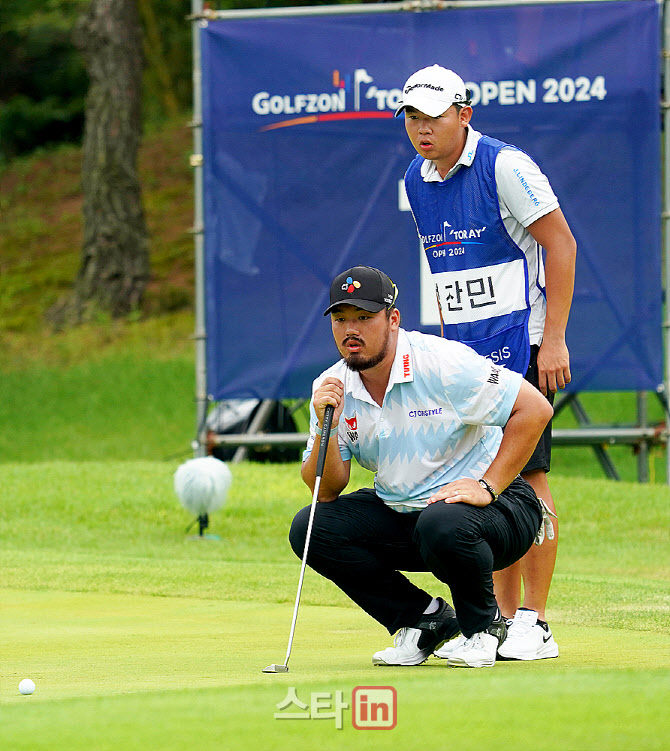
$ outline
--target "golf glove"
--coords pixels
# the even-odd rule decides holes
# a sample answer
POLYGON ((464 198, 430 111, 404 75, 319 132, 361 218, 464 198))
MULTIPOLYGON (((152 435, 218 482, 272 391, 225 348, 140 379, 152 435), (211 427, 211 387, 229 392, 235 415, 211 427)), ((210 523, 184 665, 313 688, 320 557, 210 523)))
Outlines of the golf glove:
POLYGON ((550 540, 553 540, 555 535, 552 517, 558 519, 557 515, 549 508, 543 499, 538 497, 542 511, 542 521, 534 541, 534 545, 541 545, 546 537, 550 540))

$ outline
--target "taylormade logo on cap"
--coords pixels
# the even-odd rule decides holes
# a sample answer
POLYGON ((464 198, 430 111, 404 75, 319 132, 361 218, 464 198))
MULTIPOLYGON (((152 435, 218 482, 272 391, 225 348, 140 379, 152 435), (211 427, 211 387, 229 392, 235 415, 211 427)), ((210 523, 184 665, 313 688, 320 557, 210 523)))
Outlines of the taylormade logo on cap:
POLYGON ((407 86, 404 90, 405 95, 406 94, 413 90, 417 88, 427 88, 442 92, 445 90, 441 87, 426 83, 418 83, 411 86, 407 86))
POLYGON ((437 117, 445 112, 451 106, 458 103, 467 104, 469 100, 468 92, 462 79, 455 73, 438 65, 435 65, 422 69, 413 74, 406 82, 403 88, 403 99, 395 113, 397 117, 405 108, 410 107, 432 117, 437 117))

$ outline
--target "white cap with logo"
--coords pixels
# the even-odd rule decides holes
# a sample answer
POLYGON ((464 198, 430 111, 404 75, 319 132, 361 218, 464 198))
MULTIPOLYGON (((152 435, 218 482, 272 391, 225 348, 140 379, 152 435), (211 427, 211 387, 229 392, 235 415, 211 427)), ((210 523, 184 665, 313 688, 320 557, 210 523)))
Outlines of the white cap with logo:
POLYGON ((431 117, 436 117, 442 114, 454 104, 469 105, 471 96, 462 79, 455 73, 438 65, 432 65, 416 72, 408 78, 403 88, 403 98, 395 113, 396 117, 407 107, 411 107, 431 117))

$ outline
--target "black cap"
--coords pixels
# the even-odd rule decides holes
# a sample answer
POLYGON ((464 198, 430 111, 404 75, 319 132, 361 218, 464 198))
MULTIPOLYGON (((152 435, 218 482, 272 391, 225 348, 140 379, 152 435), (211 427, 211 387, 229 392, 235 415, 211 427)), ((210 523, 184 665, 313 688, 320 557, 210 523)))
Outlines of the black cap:
POLYGON ((386 274, 375 268, 364 266, 356 266, 338 275, 333 281, 330 288, 330 306, 324 311, 324 316, 328 315, 334 308, 341 304, 352 305, 367 311, 375 313, 393 306, 398 294, 397 287, 386 274))

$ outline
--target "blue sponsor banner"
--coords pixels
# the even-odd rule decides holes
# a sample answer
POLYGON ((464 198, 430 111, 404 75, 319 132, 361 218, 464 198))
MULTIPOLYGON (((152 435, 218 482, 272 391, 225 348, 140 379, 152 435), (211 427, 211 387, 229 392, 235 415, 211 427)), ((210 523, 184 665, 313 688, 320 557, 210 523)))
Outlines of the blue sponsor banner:
POLYGON ((578 242, 577 282, 568 332, 574 391, 654 389, 662 381, 659 6, 652 0, 432 11, 211 21, 202 30, 205 247, 208 390, 216 400, 241 397, 278 398, 309 396, 312 380, 338 357, 324 312, 331 278, 351 265, 364 264, 383 268, 397 284, 404 327, 439 334, 421 278, 421 254, 415 226, 399 185, 414 154, 400 118, 393 118, 403 82, 413 71, 436 62, 460 73, 474 93, 473 128, 525 149, 547 174, 578 242))

